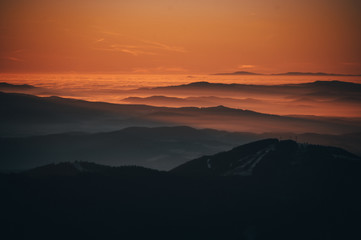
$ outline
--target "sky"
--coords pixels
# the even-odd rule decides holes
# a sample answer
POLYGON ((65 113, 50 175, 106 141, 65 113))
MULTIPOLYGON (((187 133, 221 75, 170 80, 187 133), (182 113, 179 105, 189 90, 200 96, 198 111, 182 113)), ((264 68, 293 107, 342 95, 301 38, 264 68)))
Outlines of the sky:
POLYGON ((0 2, 0 73, 89 73, 200 74, 223 72, 246 71, 265 73, 275 73, 293 71, 322 72, 353 74, 361 74, 361 1, 357 0, 159 0, 67 0, 60 1, 49 0, 15 0, 0 2))

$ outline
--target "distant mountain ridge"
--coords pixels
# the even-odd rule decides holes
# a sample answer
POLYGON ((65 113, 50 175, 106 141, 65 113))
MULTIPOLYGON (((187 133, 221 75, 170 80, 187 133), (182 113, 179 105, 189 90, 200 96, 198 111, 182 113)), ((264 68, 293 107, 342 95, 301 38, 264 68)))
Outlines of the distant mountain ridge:
MULTIPOLYGON (((200 95, 198 96, 202 96, 203 94, 200 90, 207 91, 205 90, 210 90, 215 91, 212 93, 223 92, 227 92, 228 94, 237 93, 253 93, 262 94, 262 92, 273 95, 274 94, 284 94, 288 92, 291 94, 295 94, 299 95, 331 91, 333 95, 337 89, 339 90, 338 94, 359 94, 361 90, 361 84, 350 82, 340 81, 334 80, 332 81, 317 81, 311 82, 290 84, 268 85, 245 84, 237 83, 228 84, 224 83, 213 83, 204 81, 200 82, 194 82, 187 84, 178 85, 161 87, 147 88, 141 88, 137 90, 134 90, 134 92, 139 92, 146 91, 154 93, 161 93, 161 90, 174 91, 188 90, 188 91, 198 91, 200 95)), ((192 92, 191 92, 187 95, 192 95, 192 92)))
POLYGON ((361 74, 341 74, 333 73, 315 72, 290 72, 282 73, 266 74, 258 73, 243 71, 235 71, 237 72, 223 73, 216 73, 211 75, 258 75, 273 76, 271 75, 278 76, 346 76, 344 77, 351 76, 349 77, 356 76, 361 76, 361 74))
POLYGON ((263 74, 250 72, 244 71, 236 71, 238 72, 226 73, 216 73, 211 75, 265 75, 263 74))
POLYGON ((25 84, 17 85, 19 84, 11 84, 4 82, 0 82, 0 90, 17 90, 15 89, 22 90, 29 90, 37 88, 37 87, 31 85, 25 84))
POLYGON ((272 75, 276 75, 283 76, 281 75, 298 76, 346 76, 361 76, 361 74, 356 75, 354 74, 341 74, 333 73, 315 72, 285 72, 287 73, 270 74, 272 75))

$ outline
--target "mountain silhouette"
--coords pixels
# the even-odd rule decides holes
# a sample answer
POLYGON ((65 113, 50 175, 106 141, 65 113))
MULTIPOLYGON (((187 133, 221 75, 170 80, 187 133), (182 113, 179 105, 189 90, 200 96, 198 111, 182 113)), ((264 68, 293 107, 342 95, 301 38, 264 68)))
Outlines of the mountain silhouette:
POLYGON ((170 171, 173 173, 198 176, 202 175, 229 176, 247 176, 267 174, 282 174, 286 176, 291 173, 297 172, 301 169, 306 169, 308 166, 312 168, 319 167, 320 173, 324 170, 330 170, 331 165, 334 171, 343 164, 361 164, 361 158, 342 149, 338 148, 307 144, 301 144, 291 140, 280 141, 276 139, 266 139, 237 147, 229 151, 216 154, 212 156, 205 156, 186 163, 170 171))
POLYGON ((53 95, 59 93, 58 91, 48 89, 41 87, 37 87, 32 85, 26 84, 12 84, 4 82, 0 82, 0 91, 10 93, 21 93, 39 95, 53 95))
POLYGON ((20 85, 5 83, 7 82, 0 82, 0 89, 1 91, 12 90, 32 90, 38 88, 36 87, 31 85, 25 84, 20 85))
POLYGON ((361 76, 361 75, 345 74, 326 73, 323 72, 285 72, 287 73, 271 74, 272 75, 278 75, 283 76, 281 75, 298 76, 361 76))
POLYGON ((350 82, 339 81, 333 80, 335 81, 317 81, 306 83, 289 84, 271 85, 262 85, 242 84, 232 83, 232 84, 203 82, 195 82, 187 84, 171 86, 148 88, 140 88, 139 90, 155 91, 164 89, 165 90, 190 90, 194 89, 201 90, 207 90, 207 89, 215 91, 216 90, 223 91, 227 90, 231 92, 239 92, 246 91, 257 92, 261 93, 266 90, 272 90, 277 92, 275 93, 290 91, 292 91, 288 93, 296 93, 301 89, 304 91, 309 92, 325 90, 334 90, 339 87, 341 87, 340 94, 350 92, 357 92, 361 91, 361 84, 350 82))
POLYGON ((289 98, 298 98, 304 96, 311 96, 316 99, 320 97, 325 100, 324 98, 333 99, 336 97, 359 97, 361 90, 361 84, 351 82, 337 81, 315 81, 315 82, 291 84, 269 85, 238 84, 234 83, 230 84, 220 83, 200 82, 171 86, 148 88, 142 88, 129 91, 129 94, 144 94, 174 96, 191 96, 195 97, 206 96, 229 97, 235 98, 244 97, 275 96, 280 95, 289 98))
POLYGON ((159 171, 146 168, 138 166, 131 166, 113 167, 105 165, 101 165, 90 162, 80 162, 77 161, 73 162, 64 162, 55 164, 51 164, 34 168, 30 170, 25 171, 21 174, 32 177, 38 177, 57 176, 64 177, 75 176, 88 175, 111 176, 130 176, 134 177, 138 176, 141 177, 157 175, 164 173, 159 171))
POLYGON ((227 73, 217 73, 212 75, 264 75, 262 74, 256 73, 244 71, 235 71, 237 72, 227 73))

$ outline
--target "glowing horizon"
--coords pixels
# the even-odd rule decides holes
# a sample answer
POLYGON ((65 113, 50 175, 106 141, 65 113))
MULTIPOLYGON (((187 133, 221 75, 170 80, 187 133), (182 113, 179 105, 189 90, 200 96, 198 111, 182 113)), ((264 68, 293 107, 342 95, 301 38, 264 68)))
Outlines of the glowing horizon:
POLYGON ((353 0, 305 1, 288 1, 282 0, 272 1, 198 0, 194 1, 158 0, 154 1, 136 0, 131 1, 97 0, 91 2, 82 0, 68 1, 23 0, 1 3, 0 18, 1 43, 0 48, 0 73, 64 73, 68 72, 83 73, 96 73, 193 74, 207 74, 221 72, 248 71, 263 73, 278 73, 295 71, 361 74, 361 17, 359 13, 361 3, 353 0))

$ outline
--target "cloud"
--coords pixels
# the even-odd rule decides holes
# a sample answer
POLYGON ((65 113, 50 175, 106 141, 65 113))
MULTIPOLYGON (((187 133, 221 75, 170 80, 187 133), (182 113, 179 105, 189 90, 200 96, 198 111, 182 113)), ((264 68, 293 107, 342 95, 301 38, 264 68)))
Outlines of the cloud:
POLYGON ((247 69, 254 68, 257 66, 253 65, 239 65, 238 68, 241 69, 247 69))
POLYGON ((107 31, 102 31, 100 32, 107 35, 117 36, 121 36, 123 35, 117 32, 107 31))
POLYGON ((170 46, 163 43, 151 41, 143 40, 142 42, 146 44, 148 44, 149 47, 152 48, 160 49, 168 51, 179 52, 183 53, 187 51, 183 48, 182 47, 170 46))
POLYGON ((187 71, 187 69, 180 67, 169 67, 159 66, 161 67, 147 68, 135 68, 133 69, 133 73, 166 73, 164 72, 173 73, 183 73, 187 71))
POLYGON ((107 45, 96 48, 96 49, 100 50, 116 52, 120 52, 128 54, 135 56, 144 55, 156 55, 156 53, 151 51, 149 51, 145 48, 141 46, 132 45, 118 44, 110 44, 112 45, 107 45))
POLYGON ((105 34, 106 36, 95 39, 94 44, 95 44, 94 49, 107 51, 120 52, 129 54, 133 56, 148 55, 158 55, 163 54, 166 52, 184 53, 187 51, 183 47, 173 46, 160 42, 153 41, 135 38, 127 36, 121 35, 120 33, 112 32, 106 32, 102 31, 101 34, 105 34))
POLYGON ((106 39, 103 38, 101 38, 94 41, 97 43, 102 42, 106 39))
POLYGON ((156 55, 156 53, 152 52, 143 51, 138 49, 134 49, 122 48, 121 49, 117 50, 119 49, 113 49, 124 53, 126 53, 130 54, 134 56, 145 55, 156 55))
POLYGON ((22 62, 25 60, 19 59, 21 58, 11 57, 3 57, 3 59, 6 59, 12 61, 18 62, 22 62))
POLYGON ((25 51, 25 49, 18 49, 12 52, 15 54, 21 53, 25 51))

